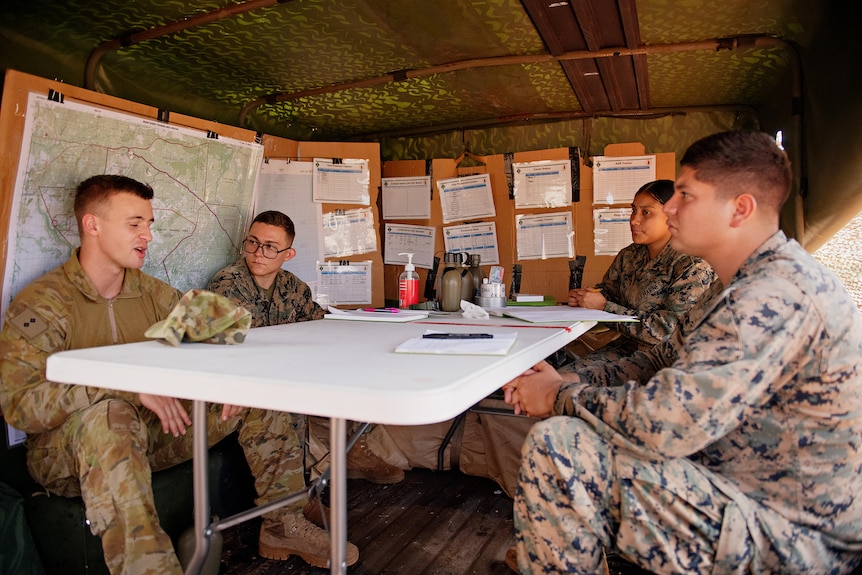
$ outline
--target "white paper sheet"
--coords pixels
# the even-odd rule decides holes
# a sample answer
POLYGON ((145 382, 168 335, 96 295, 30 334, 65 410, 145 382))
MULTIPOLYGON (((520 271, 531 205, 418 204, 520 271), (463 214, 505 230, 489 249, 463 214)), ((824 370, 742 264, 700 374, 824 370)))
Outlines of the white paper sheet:
POLYGON ((517 256, 519 260, 544 259, 562 257, 570 259, 574 257, 574 234, 572 224, 571 212, 558 212, 543 214, 522 214, 516 215, 515 222, 517 241, 517 256))
POLYGON ((483 222, 473 224, 445 227, 443 231, 444 241, 444 250, 448 252, 463 252, 480 255, 482 265, 496 265, 500 264, 496 226, 494 222, 483 222))
POLYGON ((258 195, 255 210, 255 215, 268 210, 277 210, 289 216, 293 222, 296 231, 293 245, 297 255, 283 264, 282 268, 291 272, 314 288, 317 261, 324 260, 322 226, 322 205, 313 201, 312 194, 312 163, 272 159, 262 164, 258 182, 258 195))
POLYGON ((328 305, 358 305, 371 303, 372 269, 372 261, 352 262, 346 264, 342 264, 338 262, 317 262, 317 292, 314 299, 318 304, 324 307, 328 305))
POLYGON ((638 321, 635 316, 614 314, 599 310, 566 306, 559 306, 505 308, 502 315, 534 323, 566 322, 579 321, 624 322, 638 321))
POLYGON ((324 203, 339 203, 369 205, 370 201, 369 189, 370 177, 367 159, 344 159, 340 160, 321 158, 314 158, 313 165, 313 193, 314 201, 324 203))
POLYGON ((630 225, 630 218, 631 210, 627 208, 604 208, 594 210, 593 214, 594 226, 594 255, 615 255, 622 249, 633 243, 630 225))
POLYGON ((328 306, 328 313, 323 319, 377 322, 402 323, 427 318, 430 312, 419 310, 394 310, 390 312, 369 311, 357 310, 342 310, 332 306, 328 306))
POLYGON ((384 263, 394 265, 403 265, 408 262, 408 258, 399 254, 412 252, 414 265, 419 268, 432 269, 434 259, 436 227, 418 226, 406 224, 384 224, 384 252, 385 256, 384 263))
POLYGON ((643 185, 656 179, 656 159, 655 155, 618 157, 608 156, 597 156, 593 158, 593 204, 629 204, 633 201, 635 193, 643 185))
POLYGON ((377 236, 374 225, 374 216, 371 208, 362 208, 354 210, 338 210, 324 214, 322 224, 324 251, 325 257, 343 257, 377 251, 377 236))
POLYGON ((540 162, 513 163, 513 173, 515 204, 515 208, 553 208, 571 205, 572 191, 571 164, 570 160, 555 161, 545 160, 540 162))
POLYGON ((489 174, 480 174, 459 178, 452 178, 437 181, 437 186, 440 194, 443 223, 448 223, 479 218, 492 217, 496 215, 489 174))
MULTIPOLYGON (((395 348, 395 353, 404 353, 438 354, 459 355, 505 355, 517 339, 517 332, 494 334, 492 338, 482 339, 428 339, 420 337, 410 339, 395 348)), ((426 330, 425 334, 436 333, 443 333, 437 330, 426 330)))
POLYGON ((410 177, 382 178, 382 216, 383 220, 392 219, 430 219, 431 176, 423 177, 410 177))

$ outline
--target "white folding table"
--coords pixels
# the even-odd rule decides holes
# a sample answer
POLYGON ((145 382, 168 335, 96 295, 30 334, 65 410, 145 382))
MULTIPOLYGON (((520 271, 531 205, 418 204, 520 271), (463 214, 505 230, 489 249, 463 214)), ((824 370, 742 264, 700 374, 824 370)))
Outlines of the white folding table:
MULTIPOLYGON (((47 358, 48 380, 193 400, 193 425, 198 429, 206 424, 206 403, 229 404, 330 417, 331 481, 330 487, 332 538, 330 573, 346 573, 346 419, 396 425, 418 425, 443 421, 454 417, 595 325, 592 321, 550 324, 533 324, 505 318, 478 320, 447 317, 399 323, 323 320, 252 329, 242 345, 230 346, 184 343, 176 348, 154 341, 59 352, 47 358), (429 329, 452 332, 518 333, 516 342, 505 356, 394 354, 395 346, 429 329)), ((210 534, 272 509, 272 504, 211 524, 209 514, 206 433, 194 433, 194 483, 196 551, 185 572, 198 573, 207 555, 210 534)))

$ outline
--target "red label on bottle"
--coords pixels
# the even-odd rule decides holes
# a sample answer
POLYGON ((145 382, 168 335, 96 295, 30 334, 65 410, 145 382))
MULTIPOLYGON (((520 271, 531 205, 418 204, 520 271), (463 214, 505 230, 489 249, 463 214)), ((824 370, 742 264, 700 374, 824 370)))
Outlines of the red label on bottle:
POLYGON ((406 308, 411 305, 418 304, 419 295, 418 293, 419 281, 415 279, 399 279, 399 307, 406 308))

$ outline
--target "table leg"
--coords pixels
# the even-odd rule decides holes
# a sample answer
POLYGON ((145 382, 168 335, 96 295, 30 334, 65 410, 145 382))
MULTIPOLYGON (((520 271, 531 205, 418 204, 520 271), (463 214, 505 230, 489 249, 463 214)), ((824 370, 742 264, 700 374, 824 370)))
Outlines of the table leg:
POLYGON ((347 472, 346 453, 346 420, 342 418, 330 418, 330 469, 331 473, 330 496, 331 503, 330 516, 332 530, 331 537, 330 573, 344 575, 347 571, 346 558, 347 536, 347 506, 346 483, 347 472))
POLYGON ((194 400, 193 405, 193 471, 194 505, 195 551, 185 571, 185 575, 198 575, 204 564, 209 550, 211 534, 208 483, 208 451, 206 425, 206 401, 194 400))

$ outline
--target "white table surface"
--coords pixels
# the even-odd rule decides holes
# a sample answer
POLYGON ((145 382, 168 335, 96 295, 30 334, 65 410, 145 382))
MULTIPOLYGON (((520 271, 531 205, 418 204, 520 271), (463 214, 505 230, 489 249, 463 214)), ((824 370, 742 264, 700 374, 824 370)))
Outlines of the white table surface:
POLYGON ((49 380, 167 396, 388 424, 410 425, 438 422, 454 417, 502 385, 591 328, 595 322, 538 325, 506 318, 473 320, 451 317, 398 323, 323 320, 252 329, 241 346, 183 343, 177 348, 153 341, 59 352, 48 358, 47 375, 49 380), (429 329, 452 332, 518 333, 516 342, 505 356, 478 356, 397 354, 392 351, 400 343, 429 329))
MULTIPOLYGON (((330 417, 331 468, 330 517, 332 526, 330 573, 346 575, 346 420, 391 424, 412 425, 438 422, 453 418, 516 376, 590 329, 596 322, 582 322, 540 325, 508 319, 470 320, 451 316, 405 323, 393 323, 327 320, 296 323, 250 330, 244 343, 235 346, 183 343, 177 348, 153 341, 59 352, 48 357, 46 374, 49 380, 194 400, 193 418, 196 428, 206 425, 206 403, 222 403, 330 417), (395 346, 430 329, 449 332, 518 333, 514 346, 504 356, 395 354, 395 346)), ((194 450, 195 552, 185 573, 197 575, 204 562, 213 530, 260 515, 264 508, 246 511, 218 524, 209 524, 206 434, 196 434, 194 450)))

